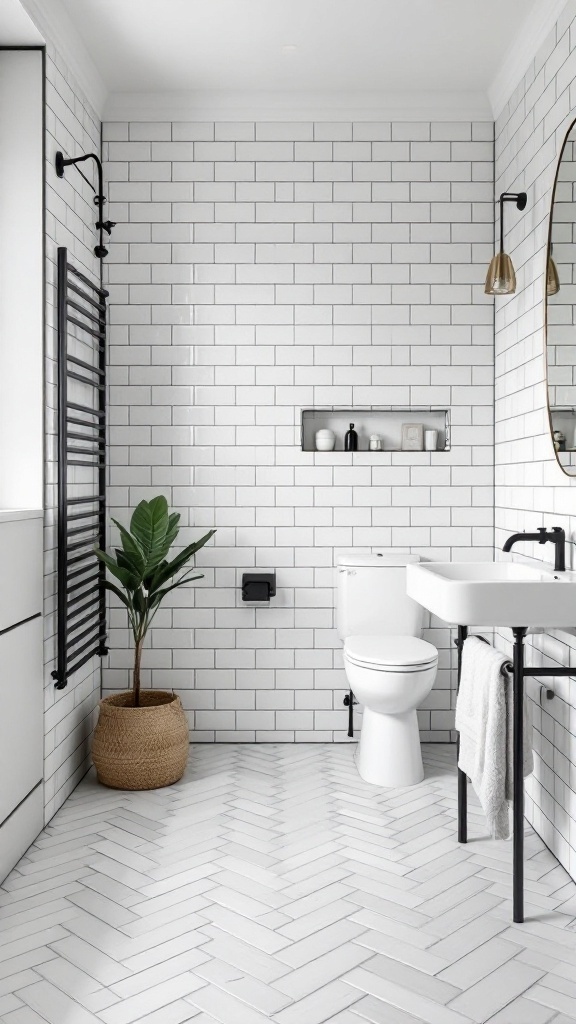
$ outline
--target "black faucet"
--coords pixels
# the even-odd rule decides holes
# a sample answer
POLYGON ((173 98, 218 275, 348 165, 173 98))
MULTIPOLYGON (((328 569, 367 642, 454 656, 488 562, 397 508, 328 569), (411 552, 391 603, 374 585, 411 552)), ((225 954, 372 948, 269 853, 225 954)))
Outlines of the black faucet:
POLYGON ((547 531, 546 527, 539 527, 536 533, 517 533, 510 536, 503 545, 503 552, 509 552, 516 543, 520 541, 533 541, 543 544, 550 542, 554 544, 555 548, 555 556, 554 571, 565 571, 565 532, 563 528, 557 527, 553 527, 551 531, 547 531))

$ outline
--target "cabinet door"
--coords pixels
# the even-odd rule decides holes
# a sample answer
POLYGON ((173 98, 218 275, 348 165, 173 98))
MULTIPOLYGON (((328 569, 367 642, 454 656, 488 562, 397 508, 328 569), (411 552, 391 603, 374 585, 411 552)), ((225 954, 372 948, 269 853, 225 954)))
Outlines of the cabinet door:
POLYGON ((0 583, 0 631, 8 628, 42 610, 43 534, 43 526, 41 518, 0 522, 0 564, 2 568, 0 583))
POLYGON ((0 823, 6 818, 42 778, 43 772, 43 673, 42 618, 38 617, 0 636, 0 823))

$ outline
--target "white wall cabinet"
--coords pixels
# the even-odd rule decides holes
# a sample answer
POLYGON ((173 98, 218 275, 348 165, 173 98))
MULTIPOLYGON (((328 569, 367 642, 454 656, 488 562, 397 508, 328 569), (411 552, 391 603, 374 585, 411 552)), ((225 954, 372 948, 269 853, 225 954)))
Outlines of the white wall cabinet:
POLYGON ((0 686, 2 711, 0 721, 0 821, 4 821, 41 780, 43 772, 42 659, 42 618, 38 617, 5 633, 0 636, 0 686))
POLYGON ((40 513, 14 513, 0 513, 0 565, 2 569, 0 577, 0 633, 14 625, 42 611, 43 529, 40 513))
POLYGON ((0 514, 0 641, 0 824, 0 882, 6 876, 43 827, 43 637, 42 600, 42 546, 43 524, 41 513, 20 513, 0 514))

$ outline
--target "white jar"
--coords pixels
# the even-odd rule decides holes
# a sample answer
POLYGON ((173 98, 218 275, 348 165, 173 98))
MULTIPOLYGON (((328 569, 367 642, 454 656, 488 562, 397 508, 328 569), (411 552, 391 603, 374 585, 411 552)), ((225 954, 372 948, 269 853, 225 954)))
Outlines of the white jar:
POLYGON ((371 434, 369 440, 369 451, 381 451, 382 447, 380 435, 376 434, 371 434))
POLYGON ((424 431, 424 446, 426 451, 436 451, 438 442, 438 430, 433 429, 429 429, 424 431))
POLYGON ((330 451, 334 450, 336 437, 334 431, 328 428, 322 428, 317 431, 315 435, 315 445, 317 451, 330 451))

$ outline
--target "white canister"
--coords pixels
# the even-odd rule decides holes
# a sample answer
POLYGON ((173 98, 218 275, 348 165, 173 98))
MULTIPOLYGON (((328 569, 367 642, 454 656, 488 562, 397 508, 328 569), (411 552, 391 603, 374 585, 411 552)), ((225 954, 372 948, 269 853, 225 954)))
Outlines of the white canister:
POLYGON ((315 445, 317 451, 330 451, 334 450, 336 437, 334 431, 328 428, 321 428, 315 434, 315 445))
POLYGON ((433 451, 437 450, 438 440, 438 430, 432 429, 424 431, 424 442, 425 450, 429 451, 433 451))
POLYGON ((378 434, 371 434, 369 440, 369 451, 380 451, 382 448, 381 439, 378 434))

